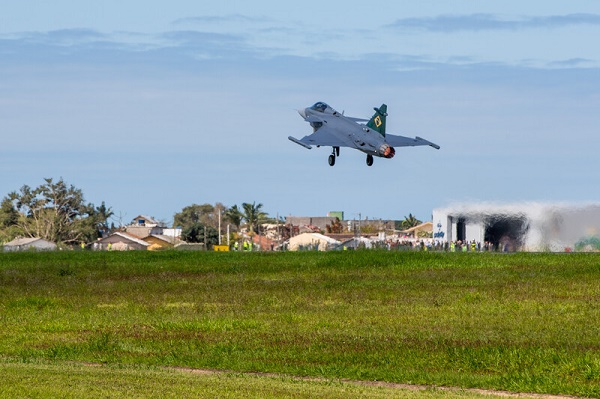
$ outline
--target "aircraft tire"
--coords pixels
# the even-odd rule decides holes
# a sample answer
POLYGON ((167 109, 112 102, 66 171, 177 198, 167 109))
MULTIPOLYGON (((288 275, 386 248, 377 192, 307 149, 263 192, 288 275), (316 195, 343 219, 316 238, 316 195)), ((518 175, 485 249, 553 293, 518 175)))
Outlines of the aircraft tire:
POLYGON ((366 162, 368 166, 372 166, 373 162, 373 156, 369 154, 368 153, 366 160, 366 162))
POLYGON ((328 162, 330 166, 334 166, 335 164, 335 156, 332 154, 331 154, 328 159, 328 162))

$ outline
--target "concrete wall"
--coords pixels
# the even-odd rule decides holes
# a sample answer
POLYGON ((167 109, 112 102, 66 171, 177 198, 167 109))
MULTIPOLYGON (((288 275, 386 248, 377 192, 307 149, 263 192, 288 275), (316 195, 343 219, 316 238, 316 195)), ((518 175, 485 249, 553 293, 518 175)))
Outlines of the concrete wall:
POLYGON ((286 219, 286 224, 291 224, 295 226, 315 226, 324 231, 326 230, 326 226, 332 224, 336 219, 336 217, 307 217, 288 216, 286 219))

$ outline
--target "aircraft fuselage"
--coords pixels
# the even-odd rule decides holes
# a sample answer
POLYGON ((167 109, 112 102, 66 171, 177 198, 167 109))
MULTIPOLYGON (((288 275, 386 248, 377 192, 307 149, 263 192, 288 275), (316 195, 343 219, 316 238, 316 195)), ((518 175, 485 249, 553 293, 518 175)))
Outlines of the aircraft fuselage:
POLYGON ((439 149, 438 145, 422 138, 418 137, 413 138, 402 136, 386 134, 387 104, 382 104, 380 108, 374 107, 375 113, 370 120, 346 116, 338 112, 323 102, 318 102, 311 106, 297 111, 305 121, 309 123, 313 130, 312 134, 299 139, 289 135, 289 140, 310 150, 313 145, 318 147, 325 146, 332 146, 332 152, 328 159, 330 167, 334 165, 336 157, 339 156, 340 147, 347 147, 355 149, 367 154, 366 162, 369 167, 373 164, 373 156, 388 158, 393 158, 395 154, 395 146, 403 147, 408 146, 421 146, 426 145, 439 149))
POLYGON ((378 132, 371 129, 365 125, 357 123, 355 120, 347 117, 328 106, 322 111, 317 109, 313 106, 298 111, 304 120, 310 123, 316 133, 322 126, 327 126, 338 139, 345 142, 348 147, 352 147, 370 155, 387 158, 392 158, 395 153, 395 149, 386 142, 384 137, 378 132))

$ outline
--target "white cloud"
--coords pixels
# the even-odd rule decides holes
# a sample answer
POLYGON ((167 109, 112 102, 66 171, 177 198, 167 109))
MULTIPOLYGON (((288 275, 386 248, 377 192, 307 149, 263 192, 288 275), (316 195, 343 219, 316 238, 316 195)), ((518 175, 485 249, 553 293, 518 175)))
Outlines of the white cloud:
POLYGON ((199 25, 201 26, 209 24, 211 25, 215 24, 232 23, 240 23, 257 24, 270 23, 275 21, 274 19, 265 17, 259 17, 237 14, 230 14, 226 15, 210 15, 191 17, 179 18, 172 22, 173 25, 199 25))
POLYGON ((407 18, 399 19, 392 23, 386 26, 403 31, 425 31, 447 33, 455 32, 472 31, 513 30, 534 29, 557 29, 572 26, 589 25, 596 26, 600 26, 600 15, 596 14, 584 14, 586 13, 548 16, 538 16, 506 17, 499 15, 477 13, 479 14, 457 15, 441 15, 434 17, 427 17, 407 18))

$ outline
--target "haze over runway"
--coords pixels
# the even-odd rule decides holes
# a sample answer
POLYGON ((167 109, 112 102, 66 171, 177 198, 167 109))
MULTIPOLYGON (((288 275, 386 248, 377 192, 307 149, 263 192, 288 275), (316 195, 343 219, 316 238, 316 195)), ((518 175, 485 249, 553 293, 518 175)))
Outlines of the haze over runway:
POLYGON ((260 202, 270 215, 322 215, 334 210, 344 211, 347 218, 403 219, 409 212, 428 221, 432 210, 453 201, 586 201, 600 198, 600 174, 596 173, 600 144, 600 51, 595 39, 600 36, 600 3, 596 1, 473 2, 464 0, 407 2, 379 1, 375 7, 366 2, 355 4, 339 1, 243 1, 199 2, 180 0, 161 2, 108 0, 91 4, 59 0, 51 2, 6 2, 0 19, 0 117, 3 139, 0 148, 0 197, 25 185, 39 186, 45 177, 61 178, 85 192, 86 200, 98 204, 103 201, 127 221, 141 213, 170 222, 174 214, 189 204, 260 202), (327 164, 328 149, 304 149, 286 139, 310 134, 310 128, 295 112, 322 100, 341 112, 368 119, 379 104, 387 103, 387 130, 390 134, 425 137, 442 147, 438 152, 425 148, 396 149, 395 158, 366 167, 362 153, 344 150, 333 168, 327 164))

